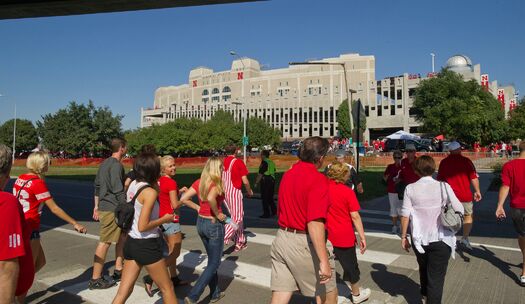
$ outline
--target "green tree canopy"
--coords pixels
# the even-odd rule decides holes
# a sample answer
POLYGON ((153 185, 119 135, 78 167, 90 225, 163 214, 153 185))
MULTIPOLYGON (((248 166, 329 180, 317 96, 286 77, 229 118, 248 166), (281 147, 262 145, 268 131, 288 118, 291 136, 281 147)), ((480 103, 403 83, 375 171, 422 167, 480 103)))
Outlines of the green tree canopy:
POLYGON ((507 125, 500 105, 493 95, 485 91, 475 80, 465 81, 461 75, 444 68, 436 77, 421 81, 416 93, 413 108, 417 120, 422 123, 423 132, 442 134, 449 138, 454 138, 471 144, 477 140, 484 144, 503 139, 506 135, 507 125))
POLYGON ((525 96, 515 109, 510 112, 508 121, 509 125, 509 132, 508 130, 509 139, 525 139, 525 96))
MULTIPOLYGON (((211 119, 205 122, 195 118, 191 119, 185 118, 180 118, 168 123, 135 130, 126 134, 130 153, 134 154, 140 151, 141 146, 145 144, 154 144, 158 152, 163 155, 176 153, 189 155, 194 154, 200 154, 215 151, 221 151, 227 146, 233 144, 242 145, 243 122, 235 122, 233 116, 229 113, 222 110, 218 110, 211 119)), ((266 145, 271 145, 278 144, 280 140, 280 132, 273 128, 268 124, 262 120, 257 118, 250 118, 247 122, 247 129, 250 140, 250 145, 260 147, 266 145)))
MULTIPOLYGON (((344 99, 338 108, 337 116, 338 128, 340 136, 344 138, 351 138, 355 141, 357 139, 356 135, 357 119, 358 104, 356 100, 352 101, 352 112, 354 125, 351 132, 350 127, 350 123, 347 99, 344 99)), ((361 112, 360 119, 360 135, 361 141, 363 138, 362 134, 366 129, 366 116, 361 112)))
MULTIPOLYGON (((37 146, 39 142, 35 126, 33 124, 30 120, 22 119, 16 119, 16 141, 15 145, 16 151, 29 151, 33 149, 37 146)), ((13 139, 13 135, 14 119, 10 119, 0 126, 0 142, 12 148, 13 139)))
POLYGON ((65 108, 59 110, 55 113, 42 116, 42 121, 37 121, 38 132, 43 141, 44 147, 52 151, 64 151, 71 154, 78 154, 83 151, 98 152, 104 151, 109 149, 109 143, 112 138, 122 136, 121 122, 123 115, 114 115, 108 107, 95 107, 92 101, 89 101, 87 105, 78 103, 73 101, 65 108))

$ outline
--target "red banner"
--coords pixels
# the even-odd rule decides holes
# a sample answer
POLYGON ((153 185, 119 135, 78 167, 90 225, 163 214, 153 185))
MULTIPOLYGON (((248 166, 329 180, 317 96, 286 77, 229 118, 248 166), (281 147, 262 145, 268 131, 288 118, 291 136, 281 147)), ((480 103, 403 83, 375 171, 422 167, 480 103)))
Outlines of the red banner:
POLYGON ((498 100, 501 104, 503 110, 505 107, 505 96, 504 89, 498 89, 498 93, 497 98, 498 100))
POLYGON ((510 111, 514 110, 517 106, 516 101, 515 99, 511 99, 509 103, 509 111, 510 111))
POLYGON ((243 78, 243 72, 238 72, 237 75, 237 80, 242 80, 243 78))
POLYGON ((484 90, 487 91, 489 90, 489 76, 488 74, 485 74, 481 75, 481 85, 484 90))
POLYGON ((195 87, 197 86, 197 80, 193 80, 192 82, 192 86, 195 87))

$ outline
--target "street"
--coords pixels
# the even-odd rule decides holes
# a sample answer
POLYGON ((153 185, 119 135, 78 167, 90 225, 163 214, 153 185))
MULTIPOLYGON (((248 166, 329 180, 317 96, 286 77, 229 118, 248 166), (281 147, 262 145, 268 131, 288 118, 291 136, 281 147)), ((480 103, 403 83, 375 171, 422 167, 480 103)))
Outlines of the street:
MULTIPOLYGON (((88 182, 77 182, 48 179, 47 183, 52 194, 59 205, 89 229, 85 236, 75 232, 44 208, 42 220, 42 242, 48 263, 38 275, 28 297, 28 303, 110 303, 119 287, 114 287, 107 290, 87 290, 87 283, 90 278, 94 251, 98 238, 98 224, 91 219, 93 204, 93 185, 88 182)), ((521 266, 521 257, 510 218, 498 224, 494 216, 497 193, 487 191, 493 173, 481 173, 480 178, 483 200, 475 205, 475 221, 471 239, 473 251, 458 251, 455 260, 450 260, 444 291, 444 303, 525 303, 525 288, 518 285, 517 280, 521 266)), ((364 255, 358 254, 361 277, 361 286, 372 288, 372 295, 368 303, 419 303, 419 277, 415 255, 401 250, 399 237, 390 233, 391 223, 388 213, 388 200, 386 196, 361 204, 368 249, 364 255)), ((248 238, 248 248, 240 253, 229 253, 228 247, 219 271, 221 288, 226 292, 226 296, 220 303, 250 304, 269 303, 271 292, 269 288, 270 280, 270 246, 276 232, 277 219, 259 219, 261 204, 260 199, 245 199, 245 221, 248 238)), ((196 213, 192 210, 182 207, 181 221, 185 238, 182 245, 183 251, 178 261, 181 279, 194 281, 205 266, 206 260, 203 246, 196 232, 195 225, 196 213)), ((127 303, 163 303, 158 294, 151 299, 145 294, 140 276, 132 295, 127 303)), ((175 288, 180 303, 189 290, 189 285, 175 288)), ((312 299, 296 295, 291 303, 312 303, 312 299)), ((349 295, 349 291, 339 278, 339 295, 349 295)), ((112 248, 106 264, 112 274, 114 252, 112 248)), ((206 290, 200 303, 208 303, 209 298, 206 290)), ((343 275, 338 264, 338 278, 343 275)), ((12 182, 5 189, 10 192, 12 182)))

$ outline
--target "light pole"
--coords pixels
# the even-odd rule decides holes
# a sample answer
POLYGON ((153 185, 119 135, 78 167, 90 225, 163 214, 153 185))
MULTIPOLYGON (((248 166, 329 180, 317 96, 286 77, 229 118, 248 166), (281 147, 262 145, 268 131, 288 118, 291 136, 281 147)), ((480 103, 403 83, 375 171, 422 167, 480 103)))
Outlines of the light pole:
POLYGON ((435 71, 435 55, 434 53, 430 53, 430 54, 432 58, 432 73, 436 72, 435 71))
MULTIPOLYGON (((12 153, 12 161, 14 165, 16 151, 15 147, 16 145, 16 127, 17 115, 17 111, 16 102, 14 105, 14 119, 13 134, 12 153)), ((0 97, 5 97, 5 95, 0 94, 0 97)))
MULTIPOLYGON (((290 62, 289 65, 338 65, 342 67, 344 76, 345 88, 347 99, 349 115, 350 127, 350 132, 352 137, 352 130, 354 126, 352 114, 352 94, 357 92, 356 90, 350 89, 348 87, 347 75, 345 62, 324 62, 318 61, 320 62, 290 62)), ((357 163, 358 154, 356 152, 356 148, 354 143, 352 143, 352 150, 354 157, 354 159, 357 163)))
MULTIPOLYGON (((246 113, 244 89, 244 76, 243 74, 241 81, 242 88, 241 89, 241 96, 243 108, 243 159, 245 164, 247 164, 247 146, 248 142, 247 133, 246 113)), ((230 51, 230 55, 235 56, 240 60, 243 67, 243 73, 245 69, 245 66, 241 57, 234 51, 230 51)), ((237 105, 242 103, 236 102, 232 102, 232 104, 236 104, 237 105)))

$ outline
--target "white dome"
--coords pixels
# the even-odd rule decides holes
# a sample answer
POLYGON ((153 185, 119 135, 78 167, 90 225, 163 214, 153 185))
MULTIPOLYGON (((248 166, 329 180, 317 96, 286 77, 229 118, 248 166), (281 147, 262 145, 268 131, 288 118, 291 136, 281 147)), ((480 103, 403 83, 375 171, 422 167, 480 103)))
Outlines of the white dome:
POLYGON ((446 65, 447 68, 463 68, 468 67, 468 68, 472 67, 472 62, 469 57, 468 57, 464 55, 454 55, 447 60, 446 65))

